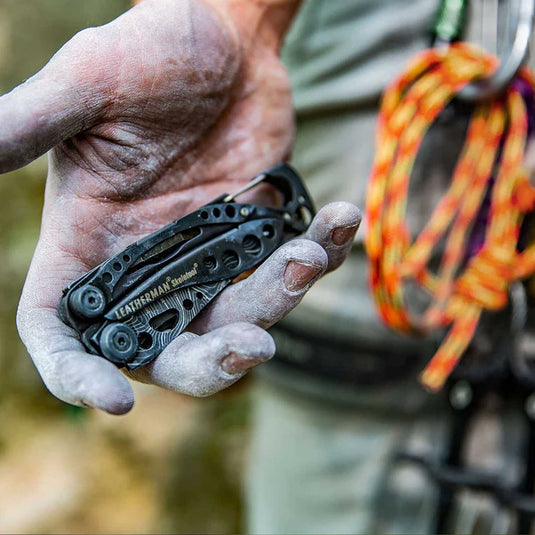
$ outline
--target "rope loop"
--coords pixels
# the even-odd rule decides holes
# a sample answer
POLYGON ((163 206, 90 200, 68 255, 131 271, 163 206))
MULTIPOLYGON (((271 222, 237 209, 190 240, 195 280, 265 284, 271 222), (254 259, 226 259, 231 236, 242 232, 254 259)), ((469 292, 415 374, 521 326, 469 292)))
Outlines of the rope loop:
POLYGON ((508 296, 508 287, 511 281, 512 267, 512 262, 515 256, 505 249, 484 247, 478 254, 471 258, 465 271, 457 281, 454 291, 458 296, 482 309, 491 310, 499 310, 507 304, 508 296))
POLYGON ((535 188, 530 183, 525 173, 521 173, 518 178, 514 192, 514 203, 521 212, 530 212, 535 209, 535 188))
POLYGON ((387 89, 383 97, 376 133, 377 151, 368 187, 366 214, 369 223, 366 245, 370 263, 370 284, 381 316, 386 323, 404 333, 425 335, 436 329, 450 326, 449 333, 421 376, 422 383, 432 390, 440 388, 470 342, 483 310, 497 310, 507 305, 509 284, 521 277, 527 277, 535 272, 535 245, 528 246, 521 254, 517 249, 524 214, 535 209, 535 189, 530 184, 523 166, 528 124, 526 107, 520 85, 531 94, 535 94, 535 85, 532 73, 524 68, 502 98, 479 104, 474 108, 463 149, 447 190, 418 237, 413 242, 405 219, 411 172, 424 136, 439 114, 452 100, 460 89, 478 78, 491 75, 498 67, 498 59, 467 43, 457 43, 446 50, 427 50, 416 56, 403 73, 387 89), (432 297, 428 309, 418 316, 410 313, 404 298, 403 286, 409 281, 419 284, 432 297), (438 269, 429 269, 429 261, 440 245, 442 255, 438 269), (474 244, 477 227, 480 243, 474 244))

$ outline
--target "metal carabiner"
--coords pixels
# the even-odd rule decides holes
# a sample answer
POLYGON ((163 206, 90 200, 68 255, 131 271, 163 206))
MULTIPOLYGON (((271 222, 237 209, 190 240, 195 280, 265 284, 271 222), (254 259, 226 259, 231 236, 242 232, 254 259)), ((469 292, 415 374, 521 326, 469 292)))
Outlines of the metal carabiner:
POLYGON ((521 0, 519 8, 518 18, 514 40, 510 52, 504 61, 502 61, 496 71, 490 76, 476 80, 470 83, 458 92, 456 96, 458 100, 467 103, 473 103, 491 99, 496 97, 504 91, 520 69, 525 60, 529 50, 530 38, 534 22, 535 12, 535 0, 521 0))

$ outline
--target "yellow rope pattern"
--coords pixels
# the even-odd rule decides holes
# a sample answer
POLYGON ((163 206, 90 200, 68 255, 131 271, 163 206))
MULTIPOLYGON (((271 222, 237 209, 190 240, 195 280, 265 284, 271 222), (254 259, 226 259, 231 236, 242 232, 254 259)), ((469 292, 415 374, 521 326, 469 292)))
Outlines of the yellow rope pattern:
MULTIPOLYGON (((424 135, 441 111, 454 97, 457 91, 473 79, 493 73, 497 65, 497 59, 465 43, 458 43, 443 51, 432 49, 420 53, 386 91, 383 97, 376 135, 377 150, 369 184, 366 210, 369 229, 366 244, 370 262, 370 284, 381 316, 387 324, 405 333, 421 335, 450 326, 448 334, 421 376, 422 383, 431 390, 440 389, 472 339, 482 311, 501 309, 507 302, 509 285, 515 280, 535 272, 535 244, 519 254, 517 244, 523 215, 535 207, 535 190, 530 185, 522 167, 527 133, 527 119, 524 101, 517 89, 510 87, 503 99, 479 105, 472 115, 464 148, 447 191, 436 207, 424 229, 413 243, 405 219, 411 171, 424 135), (463 272, 458 273, 465 256, 467 239, 493 175, 495 180, 492 190, 490 211, 483 248, 468 263, 463 272), (432 303, 423 314, 417 316, 409 312, 404 297, 404 285, 410 280, 415 281, 431 295, 432 303), (427 267, 433 251, 442 239, 445 243, 438 272, 432 273, 427 267)), ((531 73, 524 68, 519 75, 535 87, 531 73)))

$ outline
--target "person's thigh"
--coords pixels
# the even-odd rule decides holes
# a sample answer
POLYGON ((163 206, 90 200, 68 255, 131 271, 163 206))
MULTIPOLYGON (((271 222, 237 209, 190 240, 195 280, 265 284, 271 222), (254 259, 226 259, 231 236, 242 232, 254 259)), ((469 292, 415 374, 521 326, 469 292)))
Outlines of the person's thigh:
POLYGON ((324 402, 279 388, 259 380, 254 387, 253 433, 250 455, 247 492, 248 510, 248 534, 284 533, 363 533, 380 530, 384 533, 424 533, 428 531, 433 513, 433 491, 418 470, 392 470, 391 461, 394 454, 405 447, 428 450, 431 443, 441 443, 437 436, 440 432, 436 417, 408 418, 388 411, 382 412, 364 410, 357 407, 324 402))

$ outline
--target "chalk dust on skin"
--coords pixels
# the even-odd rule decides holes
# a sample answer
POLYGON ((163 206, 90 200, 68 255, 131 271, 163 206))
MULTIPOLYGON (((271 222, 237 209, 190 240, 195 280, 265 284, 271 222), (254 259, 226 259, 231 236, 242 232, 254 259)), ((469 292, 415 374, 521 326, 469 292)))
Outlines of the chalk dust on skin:
MULTIPOLYGON (((39 232, 47 162, 42 158, 23 169, 1 177, 0 244, 0 368, 0 531, 6 533, 70 533, 209 532, 239 532, 241 464, 247 410, 246 393, 240 390, 208 400, 194 400, 153 387, 136 384, 137 404, 128 416, 112 417, 94 410, 78 409, 58 401, 47 392, 18 337, 14 321, 18 300, 39 232), (180 470, 183 466, 202 477, 194 487, 187 488, 187 473, 180 470), (212 514, 213 504, 222 504, 212 514), (224 485, 217 482, 224 473, 224 485)), ((63 43, 83 27, 104 24, 129 7, 130 0, 79 2, 74 10, 71 0, 41 0, 38 7, 18 0, 2 0, 0 6, 0 92, 6 92, 38 70, 63 43)), ((156 230, 146 227, 146 234, 156 230)), ((137 222, 126 219, 134 227, 137 222)))

